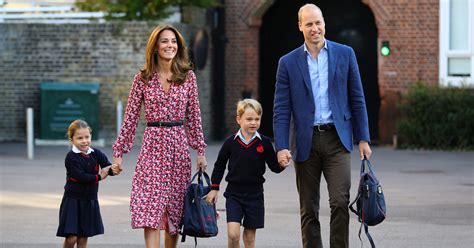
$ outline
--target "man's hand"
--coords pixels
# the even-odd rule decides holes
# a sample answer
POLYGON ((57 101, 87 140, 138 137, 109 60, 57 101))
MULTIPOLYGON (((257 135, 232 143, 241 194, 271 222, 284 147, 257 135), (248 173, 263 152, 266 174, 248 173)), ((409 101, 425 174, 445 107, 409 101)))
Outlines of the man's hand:
POLYGON ((289 165, 292 158, 290 151, 288 149, 284 149, 277 152, 277 158, 280 165, 280 166, 285 167, 287 167, 289 165))
POLYGON ((364 159, 364 155, 367 159, 370 159, 372 152, 372 151, 367 141, 362 140, 362 141, 359 142, 359 146, 360 158, 362 160, 364 159))
POLYGON ((112 168, 111 166, 114 175, 119 175, 122 171, 122 161, 123 161, 121 157, 113 157, 112 162, 112 168))

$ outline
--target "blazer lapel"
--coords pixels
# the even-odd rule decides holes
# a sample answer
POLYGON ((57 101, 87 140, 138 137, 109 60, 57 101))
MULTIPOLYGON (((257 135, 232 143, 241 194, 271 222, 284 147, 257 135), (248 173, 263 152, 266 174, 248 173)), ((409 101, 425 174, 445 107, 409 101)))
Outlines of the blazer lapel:
POLYGON ((302 45, 299 50, 297 58, 296 58, 298 66, 303 76, 304 82, 306 86, 308 91, 310 92, 312 97, 314 98, 313 95, 312 90, 311 81, 309 73, 309 69, 308 67, 306 55, 304 51, 304 47, 302 45))
POLYGON ((328 48, 328 89, 331 89, 331 85, 332 86, 335 84, 333 83, 334 79, 337 65, 338 54, 337 51, 333 45, 331 41, 326 40, 328 48))

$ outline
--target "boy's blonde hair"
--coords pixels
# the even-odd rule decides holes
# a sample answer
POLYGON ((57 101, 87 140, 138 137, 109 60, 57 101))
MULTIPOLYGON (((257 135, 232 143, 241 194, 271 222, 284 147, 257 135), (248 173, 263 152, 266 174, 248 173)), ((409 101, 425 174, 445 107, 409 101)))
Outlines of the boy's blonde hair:
POLYGON ((89 130, 92 134, 92 130, 88 124, 88 123, 82 120, 78 119, 79 120, 75 120, 69 125, 67 133, 67 136, 69 140, 73 140, 72 139, 75 133, 78 129, 85 128, 89 129, 89 130))
POLYGON ((252 99, 243 99, 237 103, 236 115, 239 117, 241 117, 247 108, 252 108, 257 114, 261 116, 263 111, 262 108, 261 104, 256 100, 252 99))

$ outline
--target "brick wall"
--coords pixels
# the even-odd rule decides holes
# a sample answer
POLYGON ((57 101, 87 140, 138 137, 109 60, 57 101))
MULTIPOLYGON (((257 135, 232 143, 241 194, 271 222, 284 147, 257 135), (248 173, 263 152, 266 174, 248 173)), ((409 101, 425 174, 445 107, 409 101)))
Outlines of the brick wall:
MULTIPOLYGON (((439 81, 438 69, 439 47, 439 0, 363 0, 362 2, 370 7, 374 14, 378 30, 378 45, 380 49, 382 40, 389 40, 391 49, 391 55, 387 57, 382 57, 379 52, 378 63, 378 74, 381 103, 379 121, 379 135, 381 143, 391 143, 395 130, 398 113, 396 106, 405 92, 412 83, 420 80, 432 85, 437 85, 439 81)), ((226 1, 226 31, 229 41, 226 52, 226 75, 227 113, 233 113, 234 104, 238 99, 245 84, 250 84, 258 91, 258 66, 259 54, 258 47, 259 41, 258 34, 261 18, 269 5, 273 4, 273 0, 236 0, 234 1, 226 1)), ((227 128, 235 128, 234 116, 229 114, 226 118, 227 128)), ((317 4, 319 1, 308 1, 317 4)))
MULTIPOLYGON (((133 77, 142 66, 144 62, 144 57, 147 40, 151 30, 159 23, 145 22, 115 22, 111 23, 77 24, 0 24, 0 106, 0 117, 0 141, 25 141, 25 109, 33 106, 35 115, 35 136, 39 138, 40 96, 39 86, 41 82, 100 82, 100 130, 98 135, 109 143, 115 139, 116 108, 116 102, 121 99, 125 106, 133 77)), ((196 71, 200 97, 203 120, 203 125, 207 138, 211 129, 210 124, 210 66, 206 66, 203 71, 196 71)), ((197 27, 189 25, 175 25, 183 34, 188 44, 197 27)), ((141 139, 143 123, 138 131, 137 140, 141 139)))
POLYGON ((402 96, 407 90, 411 84, 417 81, 422 81, 431 85, 438 85, 439 81, 439 0, 418 0, 414 1, 404 0, 364 0, 374 13, 379 34, 378 41, 379 50, 383 40, 390 41, 391 54, 385 58, 379 54, 378 61, 378 72, 380 96, 381 100, 379 126, 379 134, 381 143, 391 143, 392 137, 396 132, 396 124, 399 113, 397 108, 402 96))
MULTIPOLYGON (((0 103, 3 107, 0 112, 3 117, 0 121, 0 140, 24 140, 25 108, 34 105, 36 116, 39 116, 39 83, 45 81, 84 82, 101 82, 101 136, 107 139, 114 137, 115 121, 115 102, 119 99, 126 100, 131 80, 136 71, 142 66, 147 37, 155 23, 117 23, 70 25, 20 24, 0 24, 0 103)), ((381 101, 379 128, 379 136, 382 143, 390 143, 396 127, 396 118, 398 114, 396 106, 411 83, 421 80, 433 85, 438 84, 439 32, 439 0, 363 0, 362 2, 370 7, 375 17, 379 36, 378 41, 379 49, 383 39, 390 41, 391 55, 387 57, 378 56, 378 79, 381 101)), ((261 18, 275 0, 235 0, 226 2, 226 34, 228 41, 226 48, 225 83, 225 128, 227 133, 234 131, 236 127, 234 114, 235 106, 245 88, 253 90, 253 96, 258 99, 259 62, 259 31, 261 24, 261 18)), ((204 126, 207 137, 210 132, 212 115, 210 105, 211 87, 210 66, 206 66, 205 70, 197 71, 204 126)), ((197 28, 188 26, 178 26, 188 39, 197 28)), ((190 23, 204 24, 203 19, 193 13, 189 15, 190 23)))
POLYGON ((226 115, 226 133, 234 132, 238 127, 235 121, 235 108, 237 101, 241 99, 241 92, 245 89, 250 89, 253 94, 253 98, 258 99, 259 61, 259 29, 261 25, 260 21, 262 13, 255 14, 261 9, 265 8, 269 1, 237 0, 232 1, 226 1, 226 33, 228 40, 226 51, 226 115))

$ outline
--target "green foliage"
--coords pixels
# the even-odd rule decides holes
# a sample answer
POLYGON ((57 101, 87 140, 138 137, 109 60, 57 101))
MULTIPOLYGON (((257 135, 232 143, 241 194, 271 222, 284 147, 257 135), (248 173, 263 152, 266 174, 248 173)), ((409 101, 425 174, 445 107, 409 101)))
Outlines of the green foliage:
POLYGON ((449 88, 429 87, 418 81, 409 91, 400 107, 402 118, 398 125, 398 132, 400 140, 400 147, 407 148, 442 149, 444 150, 461 149, 474 150, 474 90, 466 88, 449 88))
POLYGON ((206 8, 216 6, 217 4, 216 0, 84 0, 76 2, 76 7, 84 11, 102 11, 108 13, 108 19, 137 20, 154 20, 166 18, 171 14, 168 8, 171 6, 193 6, 206 8))

